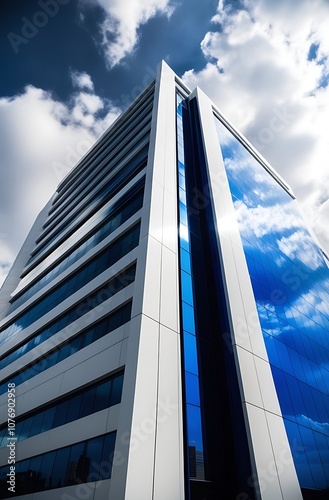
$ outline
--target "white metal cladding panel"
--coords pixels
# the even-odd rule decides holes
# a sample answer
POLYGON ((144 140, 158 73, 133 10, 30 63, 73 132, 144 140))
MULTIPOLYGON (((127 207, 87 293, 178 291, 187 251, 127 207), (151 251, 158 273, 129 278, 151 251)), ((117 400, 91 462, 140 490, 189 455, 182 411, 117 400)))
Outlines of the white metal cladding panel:
POLYGON ((161 325, 160 325, 159 348, 160 365, 159 369, 158 390, 159 392, 157 410, 156 446, 155 461, 154 499, 158 500, 177 499, 184 499, 183 483, 184 471, 182 460, 177 460, 183 453, 182 445, 183 439, 181 423, 182 419, 182 407, 176 404, 180 400, 182 391, 181 382, 177 375, 181 371, 180 348, 180 339, 175 332, 161 325), (170 360, 171 370, 168 372, 168 363, 163 360, 170 360), (173 443, 173 436, 177 437, 173 443), (168 447, 168 443, 171 443, 171 447, 168 447))
POLYGON ((212 194, 212 207, 217 226, 218 250, 221 254, 222 265, 226 291, 227 305, 229 310, 232 329, 232 344, 238 375, 252 462, 254 468, 256 491, 259 498, 266 500, 291 499, 302 499, 301 494, 286 433, 284 427, 272 376, 270 369, 255 305, 253 298, 249 275, 236 220, 233 205, 216 132, 213 111, 211 102, 199 88, 193 94, 198 101, 209 182, 212 194), (264 482, 261 472, 277 461, 281 449, 285 451, 286 464, 284 472, 281 467, 276 467, 271 480, 264 482), (277 421, 268 416, 275 410, 282 424, 277 426, 277 421), (259 356, 263 363, 256 361, 259 356))

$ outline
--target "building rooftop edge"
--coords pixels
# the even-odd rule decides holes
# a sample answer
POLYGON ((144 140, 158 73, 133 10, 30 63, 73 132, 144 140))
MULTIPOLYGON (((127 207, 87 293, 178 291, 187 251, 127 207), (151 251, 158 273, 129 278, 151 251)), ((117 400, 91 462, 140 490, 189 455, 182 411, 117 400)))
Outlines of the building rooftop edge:
MULTIPOLYGON (((208 98, 211 103, 214 113, 224 124, 230 131, 230 132, 240 140, 247 149, 290 195, 294 198, 296 198, 291 187, 253 145, 236 126, 232 125, 230 121, 226 118, 213 101, 201 88, 197 86, 192 90, 183 82, 182 78, 178 76, 164 59, 162 59, 159 64, 156 79, 160 77, 163 71, 170 71, 174 75, 175 81, 185 92, 190 99, 201 92, 208 98)), ((125 114, 128 113, 131 107, 144 93, 154 82, 154 78, 143 90, 117 118, 113 122, 101 135, 70 171, 65 176, 59 183, 55 192, 59 192, 63 185, 76 169, 80 167, 92 149, 96 147, 100 143, 119 120, 124 119, 125 114)))

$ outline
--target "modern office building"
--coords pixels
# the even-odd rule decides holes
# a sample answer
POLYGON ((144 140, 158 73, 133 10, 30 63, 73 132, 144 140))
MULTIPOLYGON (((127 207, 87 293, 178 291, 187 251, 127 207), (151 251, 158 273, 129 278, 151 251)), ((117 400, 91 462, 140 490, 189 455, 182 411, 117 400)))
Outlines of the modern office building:
POLYGON ((0 447, 1 498, 84 500, 289 500, 329 498, 329 262, 304 222, 290 188, 198 88, 191 92, 165 63, 161 64, 156 78, 107 131, 62 182, 37 219, 2 289, 0 335, 0 447))

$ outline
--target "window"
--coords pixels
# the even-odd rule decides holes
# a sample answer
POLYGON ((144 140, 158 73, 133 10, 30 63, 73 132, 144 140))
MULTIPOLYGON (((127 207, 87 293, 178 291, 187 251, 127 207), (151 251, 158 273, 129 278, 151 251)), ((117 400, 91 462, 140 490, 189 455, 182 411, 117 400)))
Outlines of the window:
MULTIPOLYGON (((16 430, 15 434, 18 442, 20 441, 73 421, 83 417, 110 407, 120 403, 123 383, 123 373, 117 373, 102 381, 98 381, 90 387, 77 391, 61 400, 51 404, 41 410, 35 410, 31 416, 21 417, 16 420, 16 430)), ((0 441, 1 447, 6 447, 8 442, 8 429, 7 424, 0 427, 0 441)))
POLYGON ((34 322, 91 280, 100 274, 107 268, 111 266, 118 260, 129 252, 139 244, 140 223, 137 223, 118 238, 99 254, 92 259, 80 269, 41 299, 37 302, 26 312, 15 319, 15 322, 3 330, 0 335, 0 342, 7 340, 14 335, 17 330, 21 330, 28 327, 34 322))
MULTIPOLYGON (((115 446, 116 432, 111 433, 97 437, 78 443, 33 457, 33 458, 22 461, 16 463, 16 495, 20 495, 40 491, 45 491, 70 485, 106 479, 111 477, 112 461, 115 446)), ((8 466, 0 467, 0 488, 2 492, 7 491, 7 474, 9 470, 8 466)), ((12 493, 8 492, 8 498, 12 493)))
MULTIPOLYGON (((81 343, 80 345, 80 349, 106 335, 130 320, 132 302, 130 301, 113 312, 97 323, 80 334, 79 335, 81 343)), ((30 379, 59 362, 62 358, 61 354, 64 350, 67 358, 69 355, 69 345, 76 339, 73 339, 64 345, 62 345, 56 350, 39 360, 35 362, 19 373, 15 375, 15 374, 4 380, 0 386, 0 394, 4 394, 7 390, 7 383, 9 380, 17 385, 18 385, 30 379)))

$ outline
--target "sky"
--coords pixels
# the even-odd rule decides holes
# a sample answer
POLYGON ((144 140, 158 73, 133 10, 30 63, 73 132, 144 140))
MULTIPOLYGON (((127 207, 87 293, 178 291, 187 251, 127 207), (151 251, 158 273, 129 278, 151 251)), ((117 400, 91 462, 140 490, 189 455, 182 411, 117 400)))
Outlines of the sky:
POLYGON ((95 141, 154 77, 159 63, 163 58, 191 89, 198 85, 212 99, 219 109, 247 138, 290 185, 300 203, 305 216, 324 249, 329 253, 329 142, 327 137, 329 129, 329 0, 164 0, 2 0, 0 7, 0 218, 0 284, 5 277, 36 216, 55 190, 60 181, 95 141))

